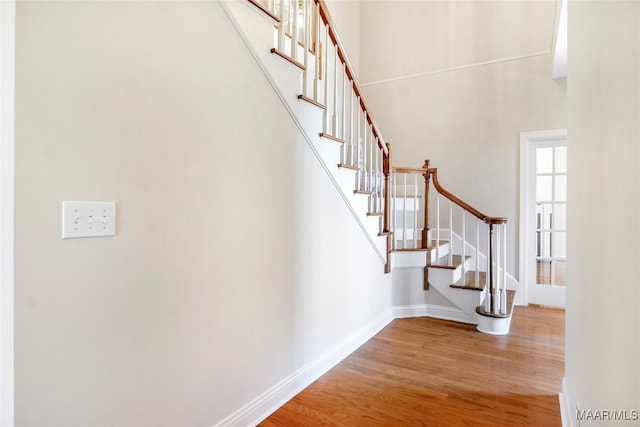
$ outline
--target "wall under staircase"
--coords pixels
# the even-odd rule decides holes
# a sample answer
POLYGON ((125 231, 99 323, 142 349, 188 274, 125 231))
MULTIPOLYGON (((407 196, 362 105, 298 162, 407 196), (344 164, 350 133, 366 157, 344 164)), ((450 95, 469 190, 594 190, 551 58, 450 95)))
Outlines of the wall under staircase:
MULTIPOLYGON (((277 41, 278 35, 273 26, 278 22, 260 11, 250 2, 231 1, 222 3, 227 13, 269 83, 339 195, 357 226, 369 242, 369 250, 383 263, 390 261, 392 265, 394 317, 401 317, 426 315, 478 325, 479 331, 496 334, 508 333, 510 315, 490 317, 484 316, 479 306, 483 307, 488 300, 487 293, 480 288, 472 289, 460 284, 463 275, 462 262, 454 263, 445 268, 437 263, 435 247, 427 251, 403 252, 389 251, 387 235, 381 235, 383 224, 376 208, 380 206, 370 191, 361 191, 362 178, 357 168, 344 167, 345 159, 345 139, 335 137, 335 117, 328 119, 325 106, 301 98, 301 94, 310 83, 308 75, 300 63, 274 51, 274 38, 285 51, 291 50, 291 41, 277 41), (430 290, 424 290, 424 270, 427 265, 430 290), (333 121, 334 133, 327 135, 329 120, 333 121)), ((221 424, 233 424, 245 421, 265 408, 260 399, 272 402, 273 398, 282 399, 282 394, 277 387, 227 418, 221 424)), ((456 258, 461 259, 460 248, 464 247, 467 254, 473 253, 477 259, 486 262, 487 255, 470 246, 469 242, 452 233, 453 246, 441 241, 437 254, 446 258, 450 251, 454 262, 456 258)), ((475 260, 465 257, 465 276, 471 272, 475 260)), ((497 272, 511 281, 505 287, 514 287, 516 281, 499 268, 499 262, 497 272)), ((337 53, 333 71, 328 64, 324 70, 326 74, 337 73, 337 53)), ((299 384, 283 387, 290 394, 299 384)), ((415 216, 420 213, 416 205, 415 216)), ((509 302, 510 312, 512 298, 509 302)))

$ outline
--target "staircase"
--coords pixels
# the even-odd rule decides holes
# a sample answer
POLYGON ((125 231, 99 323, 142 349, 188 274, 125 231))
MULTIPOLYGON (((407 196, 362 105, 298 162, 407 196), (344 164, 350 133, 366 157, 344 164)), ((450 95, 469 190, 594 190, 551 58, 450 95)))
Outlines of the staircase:
POLYGON ((222 2, 224 9, 267 79, 344 200, 383 264, 387 274, 397 267, 424 268, 424 291, 432 287, 454 304, 466 315, 466 322, 476 324, 479 331, 496 335, 508 333, 515 291, 508 283, 506 271, 506 219, 487 216, 444 189, 438 181, 437 171, 427 160, 421 168, 401 167, 392 164, 392 150, 375 125, 326 6, 322 0, 228 0, 222 2))

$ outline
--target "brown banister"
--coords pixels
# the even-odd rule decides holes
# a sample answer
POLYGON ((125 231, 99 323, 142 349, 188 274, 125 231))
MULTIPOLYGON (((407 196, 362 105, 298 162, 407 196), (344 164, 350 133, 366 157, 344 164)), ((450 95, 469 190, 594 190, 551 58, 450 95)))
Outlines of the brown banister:
POLYGON ((256 7, 276 24, 280 22, 281 22, 280 18, 278 17, 264 5, 262 1, 256 0, 248 0, 250 3, 256 7))
POLYGON ((402 167, 393 167, 392 170, 397 173, 418 173, 422 174, 427 173, 427 169, 423 168, 402 167))
POLYGON ((391 145, 387 143, 388 152, 383 157, 384 192, 384 206, 383 229, 383 234, 386 235, 386 247, 387 249, 386 254, 385 273, 390 273, 391 269, 391 260, 392 238, 393 240, 390 224, 390 188, 391 176, 392 150, 391 145))
POLYGON ((301 70, 305 71, 306 67, 304 65, 290 57, 289 55, 275 48, 271 48, 271 53, 294 65, 301 70))
MULTIPOLYGON (((429 168, 428 174, 432 176, 433 183, 438 192, 451 201, 483 221, 488 224, 503 224, 507 222, 507 218, 497 217, 491 217, 483 213, 449 192, 441 186, 438 180, 438 168, 429 168)), ((424 164, 428 164, 428 159, 424 164)))

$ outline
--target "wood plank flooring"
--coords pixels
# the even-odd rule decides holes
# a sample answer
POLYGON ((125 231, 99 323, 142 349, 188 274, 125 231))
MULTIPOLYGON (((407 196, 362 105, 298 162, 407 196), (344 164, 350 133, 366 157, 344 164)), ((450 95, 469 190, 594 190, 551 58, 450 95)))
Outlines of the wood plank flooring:
POLYGON ((518 307, 514 311, 510 335, 506 336, 491 336, 476 332, 475 326, 428 318, 397 319, 330 371, 299 394, 259 425, 266 427, 281 426, 507 426, 534 426, 549 427, 561 425, 558 398, 564 373, 564 311, 531 306, 518 307))

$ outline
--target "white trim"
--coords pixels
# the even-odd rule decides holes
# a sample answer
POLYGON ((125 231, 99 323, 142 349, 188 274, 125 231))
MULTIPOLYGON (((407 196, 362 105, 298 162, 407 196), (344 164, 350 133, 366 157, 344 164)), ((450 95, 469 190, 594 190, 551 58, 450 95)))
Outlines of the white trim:
POLYGON ((453 321, 461 323, 476 324, 477 322, 470 318, 467 313, 460 309, 456 307, 451 307, 427 304, 427 316, 429 317, 453 321))
POLYGON ((393 307, 393 313, 395 318, 429 317, 434 318, 453 321, 461 323, 476 324, 476 322, 472 319, 462 310, 456 307, 443 306, 430 304, 419 304, 417 305, 413 305, 397 306, 393 307))
POLYGON ((526 261, 533 259, 534 255, 532 252, 531 245, 527 245, 527 236, 533 220, 530 214, 529 204, 533 196, 533 190, 530 185, 531 165, 530 154, 532 143, 549 141, 561 138, 567 138, 567 129, 553 129, 551 130, 524 132, 520 132, 520 194, 519 217, 519 281, 521 285, 517 298, 516 304, 521 305, 527 305, 530 299, 527 278, 535 277, 535 272, 531 271, 532 265, 526 261))
POLYGON ((9 426, 14 424, 14 269, 14 138, 15 26, 15 0, 0 0, 0 7, 0 197, 0 379, 0 425, 9 426))
POLYGON ((315 381, 378 333, 393 320, 391 310, 387 310, 384 314, 349 336, 341 343, 330 349, 266 391, 227 417, 215 424, 215 426, 254 426, 261 422, 301 391, 315 381))
POLYGON ((362 83, 361 87, 381 84, 416 78, 467 69, 477 67, 511 61, 552 54, 551 50, 547 51, 523 55, 515 56, 480 62, 431 71, 412 74, 408 75, 362 83))
POLYGON ((558 394, 559 400, 559 404, 560 408, 561 418, 562 427, 573 427, 573 419, 571 415, 570 402, 566 383, 566 379, 567 378, 563 377, 562 384, 562 392, 558 394))
POLYGON ((393 307, 393 314, 394 318, 405 318, 424 317, 428 317, 428 311, 427 304, 419 304, 417 305, 413 305, 397 306, 393 307))

